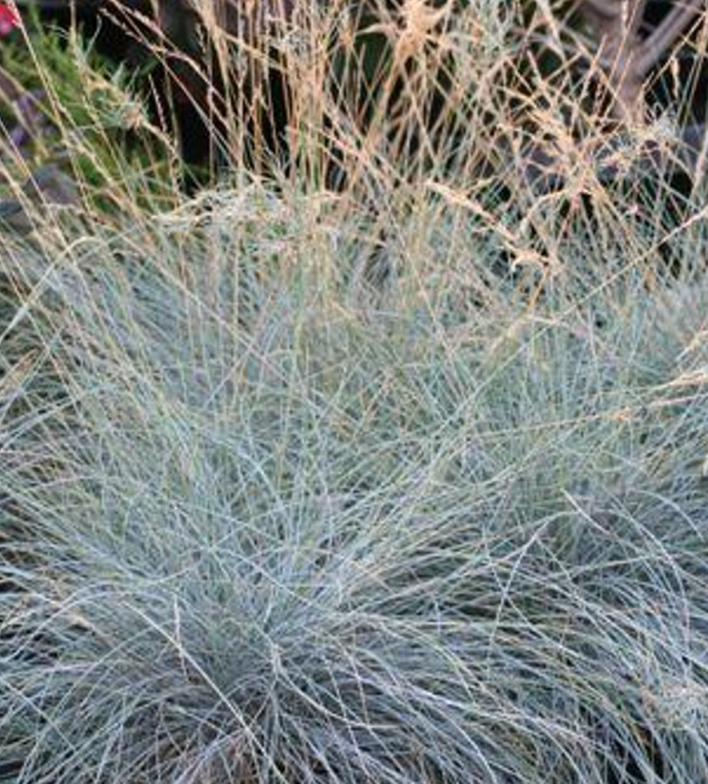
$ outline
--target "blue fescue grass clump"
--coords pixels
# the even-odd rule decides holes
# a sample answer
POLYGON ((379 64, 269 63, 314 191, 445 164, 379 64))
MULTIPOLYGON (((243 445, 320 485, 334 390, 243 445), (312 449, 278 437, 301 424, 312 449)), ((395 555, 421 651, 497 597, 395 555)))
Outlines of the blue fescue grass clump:
POLYGON ((550 286, 535 307, 491 303, 453 319, 453 295, 419 299, 414 292, 425 267, 427 293, 435 290, 435 250, 419 232, 417 251, 377 307, 362 311, 342 262, 350 250, 320 205, 250 193, 211 206, 209 216, 178 213, 72 245, 50 262, 26 248, 6 257, 5 270, 31 292, 14 321, 33 338, 0 389, 2 412, 23 403, 0 431, 0 520, 7 535, 0 543, 0 780, 19 784, 113 782, 348 784, 652 784, 708 781, 708 513, 705 464, 708 423, 705 321, 708 289, 697 280, 647 286, 638 269, 583 290, 574 274, 550 286))

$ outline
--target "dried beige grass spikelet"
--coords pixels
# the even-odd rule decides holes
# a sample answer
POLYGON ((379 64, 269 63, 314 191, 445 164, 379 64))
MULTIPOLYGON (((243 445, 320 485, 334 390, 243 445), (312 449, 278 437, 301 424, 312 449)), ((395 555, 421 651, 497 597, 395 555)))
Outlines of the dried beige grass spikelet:
POLYGON ((394 50, 394 63, 400 64, 418 56, 423 50, 426 44, 438 38, 434 34, 435 29, 449 11, 449 2, 440 8, 431 8, 426 0, 406 0, 402 13, 403 23, 400 34, 397 38, 394 50))

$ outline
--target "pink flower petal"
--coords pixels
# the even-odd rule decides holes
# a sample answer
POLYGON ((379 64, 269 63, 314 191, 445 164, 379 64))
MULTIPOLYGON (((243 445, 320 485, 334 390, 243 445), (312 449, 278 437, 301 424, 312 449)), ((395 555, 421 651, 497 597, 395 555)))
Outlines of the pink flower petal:
POLYGON ((0 2, 0 37, 3 37, 9 34, 14 28, 20 24, 20 18, 15 10, 0 2))

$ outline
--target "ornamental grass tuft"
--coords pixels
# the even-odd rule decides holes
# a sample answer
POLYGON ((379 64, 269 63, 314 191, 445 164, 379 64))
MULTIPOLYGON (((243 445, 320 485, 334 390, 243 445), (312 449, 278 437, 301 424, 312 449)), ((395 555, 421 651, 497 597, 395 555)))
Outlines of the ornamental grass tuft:
MULTIPOLYGON (((523 23, 523 9, 485 3, 433 26, 384 28, 400 35, 398 77, 371 83, 401 114, 376 109, 369 119, 341 111, 347 88, 358 94, 356 45, 338 82, 325 29, 314 15, 306 34, 282 39, 293 94, 288 165, 278 169, 254 123, 211 126, 224 169, 203 179, 214 187, 185 196, 179 145, 141 106, 127 72, 97 64, 77 33, 7 57, 9 70, 44 89, 45 127, 26 153, 0 143, 4 211, 22 207, 25 226, 0 225, 0 784, 697 784, 708 781, 708 310, 705 178, 681 168, 670 118, 614 130, 596 113, 585 74, 535 57, 543 20, 523 23), (75 180, 76 196, 69 204, 27 196, 27 175, 49 161, 75 180), (429 100, 442 75, 448 88, 437 130, 428 123, 429 100), (347 187, 325 190, 325 163, 336 151, 347 187)), ((330 11, 325 21, 347 37, 346 18, 330 11)))
MULTIPOLYGON (((26 338, 0 388, 0 574, 0 780, 19 784, 105 782, 226 782, 570 784, 693 784, 708 778, 708 515, 705 456, 708 422, 705 323, 708 288, 696 277, 648 284, 636 268, 612 277, 562 275, 531 308, 519 299, 461 312, 449 289, 421 299, 415 285, 424 272, 429 293, 458 236, 439 241, 446 214, 408 216, 399 231, 416 238, 417 248, 373 304, 361 297, 345 262, 358 256, 337 212, 318 199, 254 188, 219 195, 122 232, 97 227, 92 240, 73 244, 49 264, 41 250, 8 245, 3 268, 26 298, 13 319, 26 338)), ((585 269, 604 264, 587 243, 585 269)), ((471 277, 479 250, 471 247, 466 262, 471 277)))

